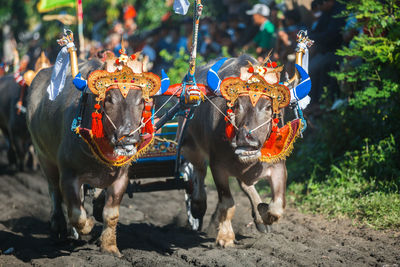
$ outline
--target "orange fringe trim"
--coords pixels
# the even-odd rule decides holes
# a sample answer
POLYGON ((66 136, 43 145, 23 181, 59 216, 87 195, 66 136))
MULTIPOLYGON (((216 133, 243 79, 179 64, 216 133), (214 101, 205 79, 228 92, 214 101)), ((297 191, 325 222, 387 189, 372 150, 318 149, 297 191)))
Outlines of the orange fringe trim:
POLYGON ((149 146, 153 143, 154 139, 154 135, 151 135, 151 140, 146 142, 146 144, 135 153, 136 154, 130 157, 126 156, 118 156, 115 160, 113 159, 109 159, 103 152, 99 145, 93 137, 92 131, 88 130, 91 140, 88 140, 88 136, 84 135, 79 131, 83 128, 79 128, 79 127, 75 130, 76 134, 77 134, 81 136, 83 140, 87 143, 92 153, 96 158, 97 160, 106 165, 110 167, 120 167, 131 163, 136 160, 148 150, 149 146))
POLYGON ((301 130, 302 126, 300 119, 297 119, 287 123, 284 127, 281 128, 277 134, 276 140, 272 146, 272 148, 267 148, 266 146, 268 139, 264 144, 261 150, 261 157, 258 159, 262 162, 272 163, 276 163, 287 158, 291 153, 293 151, 294 143, 299 135, 301 130))

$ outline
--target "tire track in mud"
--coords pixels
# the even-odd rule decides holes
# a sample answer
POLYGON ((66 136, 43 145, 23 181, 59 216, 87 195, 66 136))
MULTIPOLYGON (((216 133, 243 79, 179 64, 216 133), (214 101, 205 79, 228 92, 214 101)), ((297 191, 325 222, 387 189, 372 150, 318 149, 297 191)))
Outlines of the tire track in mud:
MULTIPOLYGON (((120 209, 120 222, 117 229, 118 245, 124 257, 120 259, 99 252, 96 240, 100 235, 102 227, 98 222, 92 233, 81 240, 71 240, 62 244, 55 244, 49 237, 48 223, 50 212, 50 203, 47 193, 47 183, 40 174, 14 173, 0 171, 0 266, 132 266, 252 266, 288 266, 333 265, 348 266, 352 265, 395 266, 400 263, 400 232, 388 232, 376 231, 366 227, 354 227, 349 220, 326 221, 322 216, 299 213, 296 209, 288 208, 284 216, 278 224, 273 226, 273 233, 259 234, 252 223, 250 204, 242 192, 233 194, 237 206, 233 224, 237 242, 236 247, 224 249, 214 246, 214 236, 208 236, 204 233, 196 233, 185 228, 186 216, 183 191, 145 193, 135 194, 132 200, 125 196, 120 209), (14 252, 9 255, 4 255, 5 250, 14 247, 14 252)), ((217 193, 213 190, 208 190, 208 208, 204 221, 204 227, 208 226, 209 220, 217 202, 217 193)), ((89 197, 84 205, 91 213, 91 205, 89 197)))

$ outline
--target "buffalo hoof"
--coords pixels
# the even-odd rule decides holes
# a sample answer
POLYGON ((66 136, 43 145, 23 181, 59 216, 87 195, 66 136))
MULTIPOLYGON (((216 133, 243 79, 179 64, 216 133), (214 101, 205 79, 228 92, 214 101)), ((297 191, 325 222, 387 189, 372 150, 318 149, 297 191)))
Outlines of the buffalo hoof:
POLYGON ((107 253, 114 255, 116 257, 121 258, 122 256, 122 255, 117 247, 118 246, 108 246, 106 247, 101 247, 101 251, 107 253))
POLYGON ((259 223, 255 222, 256 227, 259 232, 262 233, 268 233, 268 228, 267 230, 268 225, 267 227, 264 223, 259 223))
POLYGON ((216 243, 221 247, 226 248, 230 247, 234 247, 235 246, 234 241, 235 240, 229 239, 217 239, 216 243))
POLYGON ((279 216, 273 214, 269 212, 269 205, 265 203, 260 203, 257 207, 258 210, 263 220, 264 224, 269 225, 270 225, 279 220, 279 216))
POLYGON ((86 235, 90 233, 93 228, 95 222, 93 218, 92 217, 88 217, 90 218, 87 218, 84 226, 80 228, 77 229, 79 233, 79 234, 84 235, 86 235))
POLYGON ((51 239, 58 241, 64 241, 67 239, 68 235, 67 225, 65 219, 63 215, 59 216, 60 217, 55 216, 51 219, 50 224, 50 235, 51 239))
POLYGON ((224 248, 230 247, 234 247, 235 246, 234 241, 235 243, 235 236, 233 232, 229 233, 230 232, 223 234, 219 233, 216 240, 216 244, 224 248))

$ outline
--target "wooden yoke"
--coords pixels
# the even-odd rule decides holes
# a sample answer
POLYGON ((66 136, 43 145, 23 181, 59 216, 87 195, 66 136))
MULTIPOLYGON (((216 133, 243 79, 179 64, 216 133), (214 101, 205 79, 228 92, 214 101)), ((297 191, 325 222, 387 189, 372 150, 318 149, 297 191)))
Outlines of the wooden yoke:
POLYGON ((71 73, 72 77, 75 77, 79 72, 77 55, 76 50, 77 50, 74 44, 74 40, 73 33, 71 30, 64 29, 64 33, 62 38, 56 41, 61 46, 66 46, 68 52, 70 56, 71 73))

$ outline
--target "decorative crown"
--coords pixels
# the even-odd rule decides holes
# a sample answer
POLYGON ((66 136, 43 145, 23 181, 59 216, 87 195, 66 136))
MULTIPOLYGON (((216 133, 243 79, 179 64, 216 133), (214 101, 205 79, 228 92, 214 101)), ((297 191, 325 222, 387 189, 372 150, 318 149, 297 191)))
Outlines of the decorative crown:
POLYGON ((159 77, 153 73, 149 72, 142 72, 142 67, 137 60, 135 55, 128 56, 122 41, 121 48, 119 51, 120 57, 116 58, 113 53, 107 54, 105 61, 107 70, 96 70, 91 73, 88 78, 88 86, 92 93, 98 96, 96 100, 99 101, 103 101, 105 97, 106 92, 111 89, 119 89, 123 97, 126 98, 130 90, 142 90, 142 97, 147 103, 150 99, 150 97, 157 93, 161 85, 161 81, 159 77), (108 64, 110 68, 107 67, 108 64))
POLYGON ((142 90, 143 95, 142 96, 145 101, 149 101, 149 98, 155 94, 159 89, 161 85, 161 81, 159 77, 154 74, 149 72, 143 73, 134 73, 132 69, 125 65, 123 65, 121 70, 117 69, 116 71, 111 73, 105 70, 97 70, 91 73, 88 78, 88 86, 92 93, 98 96, 97 101, 103 101, 105 97, 106 92, 111 89, 119 89, 125 99, 128 94, 130 90, 142 90))
POLYGON ((279 113, 279 109, 285 107, 289 104, 290 100, 290 93, 289 89, 285 86, 280 84, 271 84, 266 81, 259 73, 254 73, 246 82, 237 77, 232 77, 224 79, 221 84, 220 89, 222 96, 229 101, 228 105, 232 107, 236 100, 240 96, 249 96, 250 99, 253 106, 255 106, 258 101, 260 97, 266 97, 271 99, 272 103, 273 113, 279 113))
POLYGON ((245 70, 246 75, 241 75, 242 79, 238 77, 231 77, 223 80, 220 86, 220 90, 223 97, 229 101, 228 105, 232 107, 234 103, 239 96, 248 95, 253 106, 255 106, 260 97, 266 97, 272 101, 273 113, 279 113, 279 109, 287 106, 290 101, 290 90, 285 85, 279 84, 279 73, 283 70, 283 66, 278 67, 277 63, 270 60, 272 49, 261 65, 254 66, 250 61, 247 70, 245 70))

